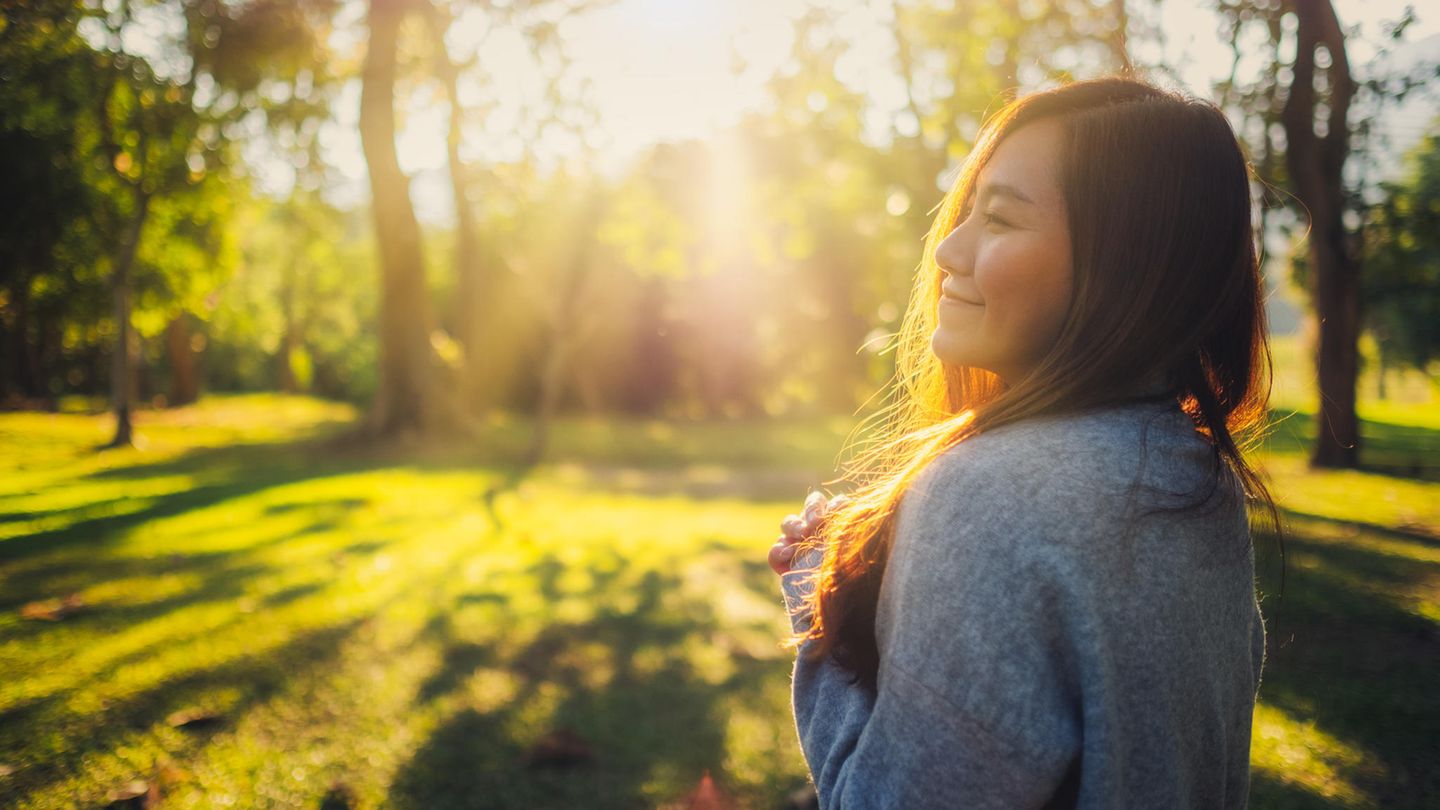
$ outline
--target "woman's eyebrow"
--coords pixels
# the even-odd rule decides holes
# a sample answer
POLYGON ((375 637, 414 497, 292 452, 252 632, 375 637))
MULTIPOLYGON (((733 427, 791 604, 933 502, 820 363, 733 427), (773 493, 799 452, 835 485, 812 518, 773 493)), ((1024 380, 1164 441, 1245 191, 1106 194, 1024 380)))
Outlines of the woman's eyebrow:
POLYGON ((995 183, 983 187, 980 191, 980 197, 985 198, 999 196, 1006 196, 1027 204, 1033 205, 1036 203, 1032 199, 1017 188, 1011 185, 1003 183, 995 183))

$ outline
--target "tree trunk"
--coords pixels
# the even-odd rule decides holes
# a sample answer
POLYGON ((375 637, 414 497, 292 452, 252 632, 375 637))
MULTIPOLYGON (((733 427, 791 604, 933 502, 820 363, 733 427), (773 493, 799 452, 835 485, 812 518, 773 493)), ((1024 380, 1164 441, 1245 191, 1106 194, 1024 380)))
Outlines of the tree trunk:
POLYGON ((0 318, 0 340, 6 348, 0 358, 0 403, 12 399, 18 404, 27 404, 42 397, 40 381, 42 367, 33 341, 29 339, 31 330, 29 295, 30 278, 21 274, 5 292, 9 295, 8 309, 10 314, 10 324, 8 328, 0 318))
POLYGON ((624 388, 620 394, 619 406, 625 413, 652 417, 659 413, 664 402, 674 396, 679 365, 672 338, 666 332, 665 304, 670 295, 665 277, 656 275, 643 278, 640 282, 640 293, 631 317, 635 325, 624 388))
POLYGON ((167 406, 176 407, 191 404, 198 400, 199 392, 199 379, 186 313, 182 311, 174 317, 167 326, 166 335, 166 342, 171 368, 171 383, 167 406))
POLYGON ((372 0, 368 14, 369 42, 363 70, 360 117, 360 133, 370 178, 381 269, 379 383, 371 415, 372 427, 382 435, 425 430, 437 405, 429 337, 431 330, 420 233, 409 193, 409 180, 401 171, 395 147, 394 95, 399 25, 407 12, 416 6, 412 0, 372 0))
POLYGON ((296 266, 298 261, 292 257, 285 265, 281 289, 281 300, 283 324, 282 340, 278 352, 278 360, 279 382, 281 391, 288 394, 299 393, 300 387, 293 364, 294 353, 299 343, 299 337, 295 306, 297 275, 296 266))
POLYGON ((1319 347, 1317 355, 1319 398, 1316 445, 1311 458, 1312 467, 1355 468, 1358 464, 1359 439, 1356 394, 1358 372, 1359 282, 1359 266, 1345 255, 1343 228, 1337 215, 1323 230, 1318 223, 1312 224, 1311 258, 1315 308, 1319 321, 1319 347))
POLYGON ((567 363, 567 354, 570 348, 569 341, 561 329, 554 329, 549 336, 549 346, 540 375, 539 399, 530 446, 523 462, 524 466, 534 466, 542 459, 547 448, 551 425, 561 397, 564 391, 564 374, 567 363))
POLYGON ((136 191, 134 215, 116 255, 112 278, 113 312, 116 333, 111 366, 111 389, 112 409, 115 415, 115 433, 108 447, 130 446, 133 442, 133 431, 131 419, 133 376, 129 346, 133 340, 131 323, 132 289, 131 277, 133 264, 148 213, 150 198, 148 193, 136 191))
POLYGON ((481 344, 482 276, 484 263, 480 254, 480 241, 469 196, 469 186, 459 152, 462 135, 463 114, 458 89, 459 68, 451 59, 445 47, 445 34, 449 24, 448 18, 442 19, 440 9, 433 9, 430 18, 436 58, 436 70, 445 88, 450 109, 447 140, 447 160, 456 220, 455 270, 456 274, 455 337, 463 350, 464 364, 461 371, 460 390, 464 405, 468 408, 476 404, 483 392, 478 360, 481 344))
POLYGON ((1349 151, 1348 111, 1355 87, 1349 71, 1343 33, 1330 0, 1296 0, 1294 7, 1298 20, 1297 47, 1292 80, 1282 116, 1287 141, 1286 162, 1295 195, 1311 214, 1311 229, 1308 241, 1311 289, 1319 332, 1316 361, 1319 391, 1315 445, 1310 461, 1313 467, 1352 468, 1358 465, 1359 434, 1356 407, 1360 313, 1360 265, 1349 245, 1342 218, 1344 209, 1343 167, 1349 151), (1317 46, 1327 49, 1331 64, 1325 71, 1330 92, 1328 99, 1318 99, 1314 88, 1317 46), (1322 102, 1329 108, 1324 136, 1315 132, 1315 115, 1322 102))
POLYGON ((551 317, 547 350, 539 380, 539 399, 531 444, 524 461, 524 466, 534 466, 544 457, 551 426, 564 392, 565 377, 572 350, 584 340, 593 323, 584 321, 585 316, 581 314, 580 297, 587 276, 593 269, 592 253, 600 214, 601 197, 598 185, 592 185, 585 193, 573 233, 574 243, 556 290, 559 298, 558 304, 551 317))

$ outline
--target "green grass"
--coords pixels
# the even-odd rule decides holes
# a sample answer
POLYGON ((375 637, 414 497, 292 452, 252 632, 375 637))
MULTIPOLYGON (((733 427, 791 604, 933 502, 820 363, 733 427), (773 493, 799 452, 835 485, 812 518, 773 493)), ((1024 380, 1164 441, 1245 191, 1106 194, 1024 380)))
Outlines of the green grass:
POLYGON ((1440 662, 1440 407, 1429 401, 1362 401, 1361 471, 1311 471, 1305 462, 1314 430, 1313 414, 1284 408, 1274 413, 1277 425, 1265 446, 1263 463, 1285 517, 1288 567, 1283 600, 1279 600, 1278 560, 1269 536, 1256 538, 1270 647, 1254 725, 1252 806, 1265 808, 1432 807, 1440 798, 1440 738, 1440 693, 1433 687, 1440 662))
POLYGON ((663 424, 565 423, 556 438, 573 461, 547 468, 489 498, 511 471, 477 459, 524 446, 522 426, 500 424, 484 446, 356 448, 343 432, 354 416, 345 409, 292 398, 251 397, 208 401, 197 408, 143 415, 144 449, 95 453, 109 427, 105 416, 0 415, 0 766, 0 806, 41 807, 102 804, 108 792, 138 777, 165 785, 167 806, 315 806, 335 782, 345 783, 361 806, 650 806, 680 799, 708 769, 749 806, 762 806, 805 782, 788 719, 788 660, 778 642, 786 625, 765 555, 778 521, 822 475, 841 439, 834 428, 772 429, 760 444, 749 425, 709 425, 679 432, 663 424), (592 743, 596 760, 582 775, 522 768, 520 757, 545 731, 570 727, 592 743), (54 623, 20 619, 23 604, 74 593, 84 602, 82 611, 54 623), (219 720, 198 731, 171 728, 165 718, 187 708, 217 713, 219 720))
MULTIPOLYGON (((163 787, 166 807, 315 807, 340 783, 361 807, 637 807, 679 802, 707 769, 745 807, 777 807, 807 780, 789 712, 790 655, 778 646, 787 625, 765 556, 779 519, 831 473, 848 422, 696 424, 570 420, 558 426, 555 462, 513 485, 507 459, 525 447, 525 425, 496 419, 483 441, 366 447, 347 438, 355 416, 347 408, 303 399, 260 396, 211 399, 191 408, 140 415, 141 449, 97 452, 110 427, 104 415, 0 414, 0 807, 103 806, 110 791, 140 777, 163 787), (574 769, 526 768, 522 757, 547 731, 569 728, 589 742, 595 761, 574 769), (24 605, 77 593, 81 609, 54 622, 21 618, 24 605), (215 719, 177 729, 166 718, 183 709, 213 713, 215 719)), ((1317 474, 1303 464, 1308 415, 1284 421, 1263 456, 1287 516, 1289 567, 1284 602, 1274 602, 1273 561, 1260 538, 1266 613, 1274 642, 1255 725, 1253 807, 1423 807, 1436 801, 1440 701, 1432 684, 1440 649, 1440 418, 1429 404, 1366 409, 1366 471, 1317 474)))

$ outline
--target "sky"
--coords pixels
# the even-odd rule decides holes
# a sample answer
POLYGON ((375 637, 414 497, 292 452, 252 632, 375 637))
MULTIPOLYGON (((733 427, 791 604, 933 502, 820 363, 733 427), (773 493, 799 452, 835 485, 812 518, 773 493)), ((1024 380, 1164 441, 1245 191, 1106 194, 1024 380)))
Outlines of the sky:
MULTIPOLYGON (((802 0, 620 0, 565 22, 560 29, 572 62, 567 75, 583 83, 600 121, 585 136, 608 174, 618 173, 638 152, 657 142, 703 137, 737 120, 745 111, 765 106, 764 81, 787 60, 793 30, 790 23, 806 5, 802 0)), ((458 20, 447 43, 454 54, 478 53, 484 73, 506 79, 488 86, 461 86, 467 105, 488 106, 483 125, 469 125, 465 159, 511 159, 525 148, 517 133, 517 111, 540 87, 536 59, 518 35, 503 30, 487 31, 482 17, 475 15, 458 20)), ((422 95, 404 111, 397 143, 402 168, 413 178, 413 196, 421 221, 444 225, 452 218, 445 168, 446 105, 435 93, 422 95)), ((1138 54, 1143 62, 1157 55, 1176 66, 1186 88, 1205 96, 1212 81, 1227 72, 1230 58, 1214 13, 1193 3, 1163 3, 1163 50, 1138 54)), ((881 109, 900 109, 900 89, 890 75, 895 51, 884 24, 889 3, 856 0, 831 6, 842 11, 839 26, 859 43, 840 65, 840 79, 869 93, 881 109)), ((342 177, 331 191, 333 201, 342 204, 362 203, 369 192, 358 133, 358 83, 345 88, 321 137, 326 159, 342 177)), ((1337 11, 1346 26, 1359 24, 1361 36, 1350 41, 1351 64, 1359 68, 1371 62, 1382 22, 1399 18, 1407 4, 1401 0, 1336 0, 1337 11)), ((1436 110, 1433 101, 1418 100, 1384 118, 1398 152, 1421 136, 1436 110)), ((251 155, 261 189, 283 194, 294 174, 263 145, 251 155)), ((1440 59, 1440 12, 1422 15, 1406 34, 1410 47, 1440 59)), ((365 2, 348 0, 334 47, 359 55, 365 2)), ((552 153, 574 152, 579 142, 555 136, 543 144, 552 153)))

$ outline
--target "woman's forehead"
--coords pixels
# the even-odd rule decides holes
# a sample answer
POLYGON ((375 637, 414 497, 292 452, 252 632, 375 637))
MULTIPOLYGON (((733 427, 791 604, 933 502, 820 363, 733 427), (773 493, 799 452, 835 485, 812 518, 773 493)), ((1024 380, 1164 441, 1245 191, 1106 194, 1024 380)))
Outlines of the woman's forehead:
POLYGON ((1063 131, 1059 123, 1051 120, 1042 120, 1023 125, 1004 137, 978 173, 974 193, 984 196, 1012 198, 1020 202, 1041 206, 1055 205, 1062 201, 1059 184, 1062 139, 1063 131))

